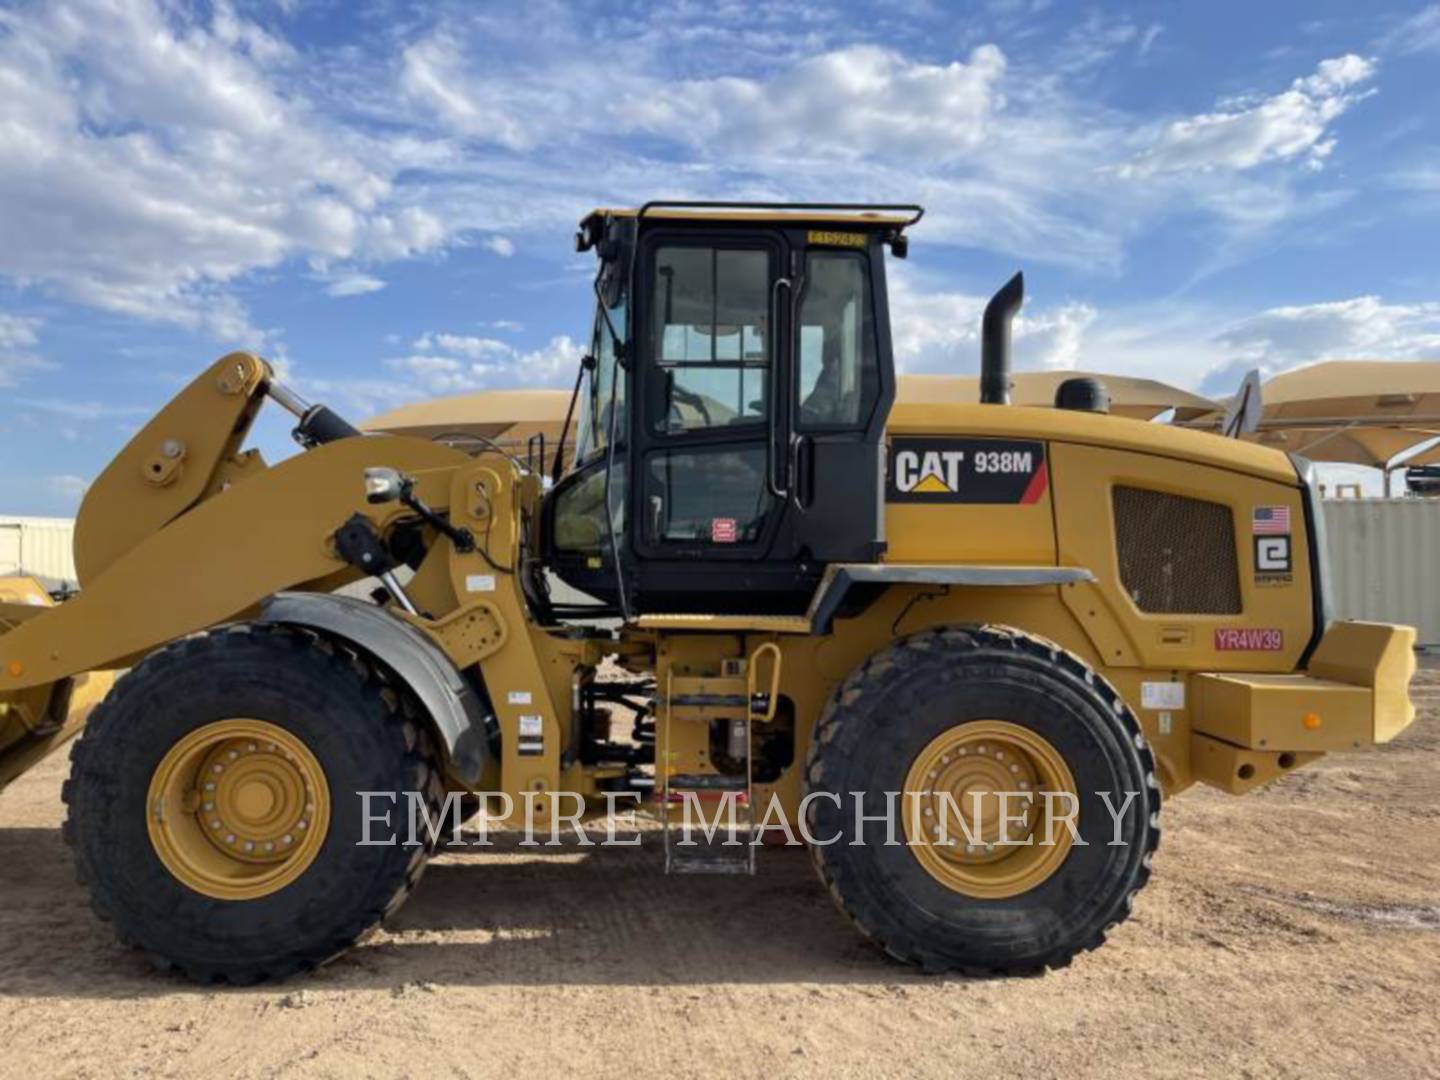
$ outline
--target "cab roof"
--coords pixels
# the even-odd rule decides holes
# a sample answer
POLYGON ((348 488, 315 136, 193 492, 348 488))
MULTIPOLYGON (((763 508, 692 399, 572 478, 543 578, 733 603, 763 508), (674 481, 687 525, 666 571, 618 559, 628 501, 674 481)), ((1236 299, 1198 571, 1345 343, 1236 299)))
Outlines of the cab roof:
POLYGON ((638 218, 720 223, 758 223, 819 224, 845 227, 852 230, 873 230, 896 234, 919 221, 925 212, 921 206, 906 204, 825 204, 792 203, 688 202, 649 202, 640 208, 597 208, 581 219, 581 235, 596 236, 605 220, 612 218, 638 218))

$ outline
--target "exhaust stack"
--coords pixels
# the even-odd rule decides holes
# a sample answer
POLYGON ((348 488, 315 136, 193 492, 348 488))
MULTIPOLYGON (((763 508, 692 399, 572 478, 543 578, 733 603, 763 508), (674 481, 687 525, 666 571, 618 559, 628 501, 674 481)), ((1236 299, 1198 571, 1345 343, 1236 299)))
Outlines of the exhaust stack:
POLYGON ((982 320, 980 399, 981 404, 1009 404, 1012 384, 1010 377, 1011 329, 1014 317, 1021 307, 1024 297, 1024 273, 1017 272, 991 299, 985 309, 982 320))

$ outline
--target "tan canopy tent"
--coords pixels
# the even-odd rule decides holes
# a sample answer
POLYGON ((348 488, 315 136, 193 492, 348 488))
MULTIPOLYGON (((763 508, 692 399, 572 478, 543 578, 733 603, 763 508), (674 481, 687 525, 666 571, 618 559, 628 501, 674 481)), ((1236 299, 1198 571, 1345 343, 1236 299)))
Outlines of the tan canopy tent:
MULTIPOLYGON (((400 434, 472 445, 481 439, 492 440, 507 451, 524 457, 530 438, 543 433, 548 459, 558 442, 569 399, 568 390, 528 389, 487 391, 433 399, 405 405, 361 422, 362 430, 400 434)), ((1219 409, 1217 402, 1158 381, 1128 376, 1094 374, 1110 391, 1113 414, 1147 420, 1175 408, 1177 419, 1187 419, 1219 409)), ((979 399, 978 376, 903 375, 898 378, 898 401, 906 402, 976 403, 979 399)), ((1013 400, 1017 405, 1052 406, 1057 386, 1066 379, 1089 374, 1072 370, 1016 373, 1013 400)), ((574 422, 566 440, 567 453, 574 446, 574 422)))
MULTIPOLYGON (((462 449, 478 448, 486 439, 522 459, 526 456, 530 440, 539 434, 544 436, 546 469, 553 460, 571 394, 564 390, 530 389, 526 390, 497 390, 433 399, 403 406, 361 422, 361 430, 406 435, 451 443, 462 449)), ((565 447, 567 454, 573 447, 575 431, 573 423, 565 447)))
MULTIPOLYGON (((1262 409, 1256 430, 1242 437, 1320 462, 1357 464, 1384 470, 1387 492, 1396 459, 1440 436, 1440 361, 1328 361, 1302 367, 1271 378, 1261 388, 1262 409)), ((1219 429, 1222 413, 1191 420, 1186 426, 1219 429)), ((1400 465, 1422 464, 1437 452, 1428 449, 1418 456, 1400 461, 1400 465)))
POLYGON ((1440 445, 1426 450, 1403 462, 1406 467, 1413 466, 1431 466, 1440 464, 1440 445))
POLYGON ((1263 385, 1262 398, 1264 406, 1261 427, 1301 426, 1328 427, 1348 425, 1403 426, 1422 429, 1440 428, 1440 361, 1329 361, 1303 367, 1271 378, 1263 385))
MULTIPOLYGON (((1396 459, 1440 436, 1440 361, 1324 361, 1278 375, 1266 382, 1262 389, 1263 409, 1258 429, 1252 439, 1322 462, 1354 463, 1384 470, 1387 492, 1396 459)), ((1421 464, 1430 451, 1401 463, 1421 464)))
MULTIPOLYGON (((1221 406, 1215 401, 1156 380, 1129 376, 1066 370, 1016 372, 1013 377, 1012 403, 1026 406, 1052 406, 1058 386, 1069 378, 1090 377, 1100 380, 1111 396, 1111 414, 1149 421, 1173 408, 1178 420, 1185 420, 1216 411, 1221 406)), ((974 403, 979 401, 979 376, 901 375, 898 381, 898 400, 902 402, 929 403, 974 403)))
POLYGON ((1363 427, 1299 428, 1261 430, 1255 440, 1266 446, 1297 454, 1315 462, 1344 463, 1383 468, 1397 456, 1440 434, 1433 431, 1402 427, 1392 428, 1363 427))

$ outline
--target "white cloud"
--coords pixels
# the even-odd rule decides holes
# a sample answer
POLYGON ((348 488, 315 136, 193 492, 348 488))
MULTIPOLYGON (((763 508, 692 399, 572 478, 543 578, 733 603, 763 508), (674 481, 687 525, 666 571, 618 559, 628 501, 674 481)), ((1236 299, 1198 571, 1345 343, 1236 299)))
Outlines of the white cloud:
POLYGON ((385 288, 387 282, 373 276, 361 273, 351 273, 333 280, 326 288, 327 294, 333 297, 348 297, 372 293, 385 288))
POLYGON ((1109 18, 1097 10, 1093 10, 1060 41, 1054 63, 1057 70, 1068 74, 1081 73, 1112 61, 1123 51, 1132 48, 1138 57, 1143 58, 1148 54, 1163 29, 1161 24, 1151 24, 1143 28, 1126 17, 1109 18))
POLYGON ((449 357, 414 354, 384 359, 385 366, 416 381, 428 391, 434 393, 457 392, 470 387, 472 378, 470 370, 471 364, 449 357))
POLYGON ((1018 339, 1017 352, 1022 358, 1028 351, 1032 357, 1037 356, 1039 366, 1052 369, 1073 370, 1079 366, 1083 356, 1083 343, 1086 332, 1098 317, 1098 310, 1088 304, 1071 302, 1046 314, 1017 320, 1016 333, 1018 339))
MULTIPOLYGON (((1214 396, 1232 393, 1247 370, 1258 367, 1266 377, 1295 367, 1331 359, 1440 360, 1440 302, 1389 303, 1373 295, 1342 300, 1273 307, 1246 315, 1205 305, 1169 302, 1102 308, 1081 300, 1052 303, 1030 298, 1015 322, 1014 342, 1016 370, 1061 368, 1154 378, 1214 396)), ((965 374, 979 370, 979 322, 988 297, 939 287, 903 265, 890 277, 894 353, 902 371, 965 374)))
POLYGON ((438 247, 446 231, 428 211, 398 203, 394 180, 397 168, 375 141, 326 119, 305 96, 294 50, 224 4, 215 5, 208 18, 168 4, 67 0, 0 13, 0 126, 7 146, 0 165, 0 274, 95 307, 202 330, 236 343, 264 343, 267 339, 226 286, 254 270, 277 266, 293 256, 399 258, 438 247))
POLYGON ((413 347, 424 352, 435 351, 453 353, 472 359, 510 355, 513 351, 513 346, 497 339, 435 332, 425 332, 413 343, 413 347))
POLYGON ((471 136, 486 138, 510 150, 527 151, 544 138, 546 122, 555 122, 556 100, 542 91, 512 81, 481 74, 472 70, 459 40, 442 31, 403 50, 400 87, 411 99, 431 106, 447 126, 471 136), (527 122, 526 113, 531 114, 532 122, 527 122))
POLYGON ((15 387, 26 373, 50 366, 38 358, 25 354, 19 354, 0 351, 0 388, 15 387))
POLYGON ((0 313, 0 350, 10 350, 27 348, 38 344, 38 329, 41 321, 36 318, 0 313))
POLYGON ((987 134, 997 107, 1004 103, 999 86, 1007 67, 1005 55, 994 45, 981 45, 963 62, 932 64, 910 60, 891 50, 869 45, 858 45, 810 58, 766 81, 732 77, 677 82, 666 87, 639 86, 610 106, 610 122, 632 130, 665 136, 704 150, 774 157, 786 155, 843 157, 901 155, 913 161, 945 161, 973 152, 987 134))
POLYGON ((1386 36, 1383 43, 1385 47, 1403 54, 1415 54, 1432 51, 1440 52, 1440 4, 1430 4, 1407 19, 1386 36))
POLYGON ((1319 168, 1336 146, 1329 125, 1366 94, 1355 89, 1374 75, 1374 62, 1351 53, 1321 62, 1314 74, 1296 79, 1288 90, 1267 98, 1240 100, 1212 112, 1169 123, 1150 146, 1117 171, 1122 177, 1145 178, 1165 173, 1243 171, 1268 162, 1299 160, 1311 168, 1319 168))
POLYGON ((1332 152, 1338 115, 1361 97, 1372 62, 1348 54, 1329 61, 1272 97, 1223 104, 1211 113, 1162 125, 1093 96, 1091 74, 1102 65, 1144 62, 1160 28, 1092 15, 1057 44, 1017 38, 1015 57, 988 43, 953 58, 856 43, 822 20, 809 35, 739 26, 724 5, 699 19, 671 20, 652 10, 642 30, 623 20, 611 27, 603 57, 593 51, 594 27, 555 7, 453 18, 404 51, 398 116, 433 134, 426 159, 446 174, 443 217, 479 232, 568 224, 577 206, 623 204, 655 197, 784 200, 915 199, 929 208, 923 239, 1110 273, 1120 270, 1130 241, 1178 212, 1220 227, 1219 257, 1289 220, 1345 197, 1331 187, 1297 189, 1298 176, 1332 152), (1117 174, 1147 178, 1143 185, 1116 184, 1117 174), (1255 170, 1251 158, 1290 166, 1255 170))
POLYGON ((101 419, 148 416, 152 410, 141 406, 121 405, 105 401, 63 398, 16 398, 15 404, 66 419, 83 422, 92 422, 101 419))
POLYGON ((1215 340, 1247 357, 1277 370, 1327 359, 1414 359, 1425 357, 1440 359, 1440 303, 1388 304, 1376 296, 1363 296, 1345 300, 1270 308, 1223 331, 1215 340))
POLYGON ((46 486, 51 494, 63 500, 70 500, 77 503, 88 489, 90 482, 84 478, 73 474, 58 474, 45 477, 46 486))
POLYGON ((34 317, 19 316, 0 312, 0 388, 14 387, 26 373, 54 366, 31 351, 39 342, 38 331, 42 321, 34 317))
POLYGON ((566 386, 573 378, 582 348, 567 335, 554 336, 541 348, 526 351, 496 340, 443 333, 426 333, 414 342, 417 353, 384 359, 384 366, 406 377, 407 383, 399 392, 402 399, 409 400, 442 394, 510 387, 566 386))
MULTIPOLYGON (((450 130, 521 153, 582 133, 654 135, 693 148, 712 158, 741 152, 749 161, 786 155, 855 157, 902 154, 923 161, 949 160, 978 146, 1003 100, 999 86, 1008 66, 1003 52, 995 45, 979 45, 966 60, 930 65, 874 45, 855 45, 802 58, 764 79, 728 74, 711 78, 667 79, 657 73, 662 64, 638 62, 635 48, 617 40, 600 60, 583 48, 572 50, 555 41, 552 62, 519 69, 476 61, 475 51, 493 42, 493 25, 482 21, 482 41, 467 40, 451 25, 403 50, 399 85, 406 96, 450 130)), ((680 41, 666 43, 672 53, 680 41)))
POLYGON ((1440 167, 1433 167, 1427 168, 1421 167, 1398 172, 1392 178, 1393 182, 1402 189, 1426 193, 1440 193, 1440 167))
MULTIPOLYGON (((989 297, 950 291, 927 291, 918 286, 911 274, 903 270, 893 274, 889 287, 892 316, 893 347, 899 369, 909 372, 948 373, 974 373, 980 368, 980 319, 989 297)), ((1013 332, 1015 368, 1022 370, 1045 369, 1073 369, 1085 366, 1083 346, 1087 329, 1097 320, 1099 312, 1087 303, 1067 302, 1055 307, 1039 308, 1031 301, 1016 319, 1013 332)))
POLYGON ((516 251, 516 246, 513 240, 503 235, 497 235, 486 238, 483 242, 483 246, 493 253, 505 258, 512 257, 516 251))
MULTIPOLYGON (((1304 211, 1286 170, 1254 170, 1261 161, 1318 164, 1334 144, 1334 122, 1373 77, 1372 63, 1352 54, 1328 61, 1275 97, 1229 104, 1164 128, 1083 95, 1081 71, 1148 51, 1158 27, 1093 17, 1049 51, 1018 38, 1014 57, 989 43, 948 55, 938 39, 921 52, 865 44, 845 19, 822 7, 763 14, 727 4, 679 14, 662 6, 611 20, 602 51, 586 17, 550 4, 498 10, 466 5, 339 49, 309 41, 302 53, 281 37, 274 14, 240 14, 228 3, 193 9, 160 0, 59 0, 0 12, 0 206, 0 276, 103 309, 169 322, 275 352, 280 336, 255 325, 236 287, 297 260, 310 266, 316 286, 335 296, 362 295, 383 285, 383 263, 438 252, 461 235, 505 258, 541 229, 549 236, 587 207, 654 197, 919 200, 930 209, 921 241, 1003 252, 1106 274, 1121 268, 1129 241, 1174 211, 1195 211, 1253 234, 1304 211), (1145 185, 1116 184, 1117 164, 1124 173, 1149 179, 1145 185)), ((1044 308, 1055 325, 1030 335, 1039 359, 1063 365, 1096 317, 1080 308, 1044 308)))

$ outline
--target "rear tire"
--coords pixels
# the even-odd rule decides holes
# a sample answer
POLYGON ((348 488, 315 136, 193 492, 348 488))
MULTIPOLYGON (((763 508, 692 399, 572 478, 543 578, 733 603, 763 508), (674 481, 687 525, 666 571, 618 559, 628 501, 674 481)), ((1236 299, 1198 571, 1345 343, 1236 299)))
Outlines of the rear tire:
MULTIPOLYGON (((288 627, 239 625, 184 639, 153 654, 121 679, 93 716, 74 750, 64 797, 69 810, 64 832, 97 915, 113 923, 121 942, 144 951, 159 968, 178 968, 195 981, 246 984, 313 969, 351 947, 403 903, 418 880, 433 846, 423 828, 418 846, 408 846, 407 792, 419 792, 433 819, 442 790, 426 736, 409 715, 408 703, 374 668, 341 643, 288 627), (276 729, 281 753, 312 764, 311 772, 292 775, 315 779, 321 795, 300 794, 328 808, 325 835, 308 849, 298 873, 255 886, 243 861, 228 865, 241 876, 238 893, 218 875, 192 874, 154 822, 168 820, 200 864, 230 872, 214 851, 202 851, 210 815, 197 809, 196 798, 182 812, 180 790, 200 791, 200 779, 175 781, 163 815, 156 812, 154 782, 175 772, 175 753, 238 719, 276 729), (400 793, 395 803, 372 801, 371 815, 390 811, 394 831, 372 824, 372 839, 396 839, 393 844, 358 846, 363 834, 361 791, 400 793)), ((269 810, 269 789, 282 793, 289 775, 281 766, 246 792, 257 823, 269 810)), ((223 742, 202 761, 201 775, 228 756, 223 742)))
MULTIPOLYGON (((1160 795, 1151 754, 1135 717, 1114 689, 1078 658, 1050 643, 1002 627, 933 630, 907 638, 876 654, 837 689, 814 732, 808 764, 808 820, 816 869, 843 913, 892 957, 934 971, 956 970, 969 974, 1028 974, 1066 965, 1076 953, 1100 946, 1108 930, 1128 916, 1134 896, 1149 878, 1151 855, 1158 845, 1160 795), (897 800, 895 844, 888 844, 884 820, 855 825, 855 791, 867 817, 886 814, 885 792, 904 792, 908 780, 961 766, 939 766, 936 745, 986 749, 969 731, 1010 733, 1017 745, 1043 748, 1036 760, 1072 780, 1079 802, 1078 837, 1057 863, 1006 879, 998 861, 990 885, 979 868, 980 884, 934 869, 937 859, 907 843, 914 823, 935 819, 905 818, 906 797, 897 800), (1111 846, 1116 822, 1097 793, 1108 792, 1117 811, 1131 790, 1137 793, 1119 817, 1120 846, 1111 846)), ((1032 762, 1017 768, 1015 750, 998 765, 992 742, 987 761, 965 760, 1007 775, 1036 775, 1032 762)), ((1025 848, 996 858, 1032 858, 1025 848)), ((989 858, 977 844, 975 859, 989 858)))

